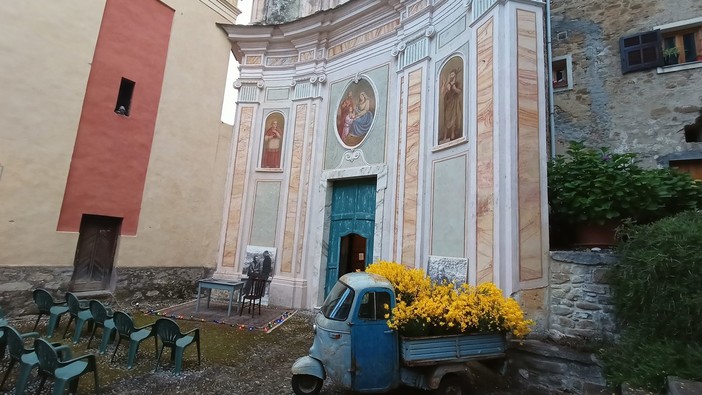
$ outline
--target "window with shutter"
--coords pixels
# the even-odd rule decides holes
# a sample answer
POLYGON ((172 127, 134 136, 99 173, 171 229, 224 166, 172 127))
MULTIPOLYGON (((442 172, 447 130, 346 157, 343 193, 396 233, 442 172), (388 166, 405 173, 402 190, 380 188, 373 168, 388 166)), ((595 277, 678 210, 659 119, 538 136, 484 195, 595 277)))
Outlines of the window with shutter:
POLYGON ((623 37, 621 37, 620 42, 621 61, 622 67, 622 73, 626 73, 630 72, 655 68, 662 65, 663 61, 661 53, 662 44, 661 43, 662 38, 659 30, 656 30, 623 37))

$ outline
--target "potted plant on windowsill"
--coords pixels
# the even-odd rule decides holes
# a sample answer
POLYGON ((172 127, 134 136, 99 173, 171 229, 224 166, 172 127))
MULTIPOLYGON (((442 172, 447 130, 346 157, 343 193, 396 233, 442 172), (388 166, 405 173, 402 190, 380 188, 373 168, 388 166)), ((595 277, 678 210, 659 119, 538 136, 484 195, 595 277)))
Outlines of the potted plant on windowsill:
POLYGON ((665 66, 666 65, 673 65, 678 64, 679 50, 677 47, 671 47, 663 50, 662 54, 663 56, 665 66))
POLYGON ((595 149, 587 148, 581 143, 571 143, 566 155, 559 155, 548 163, 548 186, 551 224, 562 224, 565 230, 573 230, 575 234, 575 245, 583 247, 612 247, 617 243, 614 238, 615 228, 625 220, 632 220, 639 223, 647 223, 681 211, 702 207, 702 185, 687 174, 677 172, 673 169, 645 169, 635 162, 636 155, 632 153, 613 153, 605 148, 595 149), (593 233, 600 238, 587 239, 593 233))

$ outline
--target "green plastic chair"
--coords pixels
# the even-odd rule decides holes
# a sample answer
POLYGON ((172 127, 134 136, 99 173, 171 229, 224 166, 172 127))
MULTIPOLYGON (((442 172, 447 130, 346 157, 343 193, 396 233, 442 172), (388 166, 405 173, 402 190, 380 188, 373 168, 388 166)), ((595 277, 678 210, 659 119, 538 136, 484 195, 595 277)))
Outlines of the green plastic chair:
POLYGON ((37 327, 42 316, 47 314, 49 317, 49 321, 47 327, 47 337, 52 337, 55 329, 58 328, 60 321, 62 315, 68 313, 69 310, 66 302, 57 302, 49 292, 40 288, 33 291, 33 299, 39 310, 39 314, 34 326, 33 331, 36 331, 37 327))
POLYGON ((95 354, 89 354, 76 358, 65 361, 60 360, 57 354, 57 350, 50 343, 40 338, 35 340, 34 347, 38 359, 40 383, 36 394, 40 393, 47 378, 52 377, 54 381, 53 395, 63 395, 68 384, 70 393, 75 394, 77 391, 79 379, 83 374, 93 372, 95 384, 95 393, 99 395, 99 384, 95 354))
MULTIPOLYGON (((1 328, 0 329, 0 360, 4 359, 7 341, 7 337, 5 334, 4 330, 1 328)), ((5 318, 5 314, 2 308, 0 306, 0 327, 8 325, 8 321, 5 318)))
MULTIPOLYGON (((37 338, 40 336, 38 332, 32 332, 21 334, 15 329, 9 326, 4 326, 3 329, 7 337, 10 361, 6 372, 0 385, 0 390, 2 389, 7 379, 15 364, 19 362, 20 366, 19 374, 15 384, 15 393, 18 395, 23 395, 32 369, 38 365, 38 357, 33 348, 27 348, 24 343, 26 339, 37 338)), ((60 343, 51 343, 52 346, 63 360, 71 358, 71 348, 60 343)))
POLYGON ((70 292, 66 292, 66 300, 68 307, 70 318, 63 335, 63 338, 65 338, 72 322, 75 320, 75 332, 73 338, 73 343, 78 343, 81 335, 84 324, 88 323, 89 330, 91 330, 94 320, 87 301, 80 301, 76 295, 70 292))
POLYGON ((158 354, 156 364, 155 370, 158 370, 162 353, 165 347, 171 348, 171 361, 175 363, 174 373, 179 374, 181 370, 184 350, 188 346, 195 343, 197 347, 198 359, 198 364, 200 364, 201 357, 200 350, 200 342, 199 327, 185 333, 181 333, 179 326, 175 321, 167 318, 159 318, 155 324, 155 329, 158 337, 162 343, 161 348, 158 354))
POLYGON ((114 324, 117 331, 117 342, 112 355, 111 362, 114 361, 115 356, 119 347, 121 340, 129 340, 129 350, 127 368, 132 369, 137 354, 140 343, 150 337, 154 337, 155 345, 155 352, 158 348, 158 342, 154 328, 154 324, 150 324, 140 327, 135 327, 133 320, 128 314, 119 311, 115 311, 113 317, 114 324))
POLYGON ((105 352, 110 340, 114 338, 116 330, 113 318, 113 312, 107 308, 98 300, 90 300, 89 306, 94 322, 92 331, 87 346, 89 349, 92 340, 98 328, 102 328, 103 332, 102 340, 98 350, 101 355, 105 352))

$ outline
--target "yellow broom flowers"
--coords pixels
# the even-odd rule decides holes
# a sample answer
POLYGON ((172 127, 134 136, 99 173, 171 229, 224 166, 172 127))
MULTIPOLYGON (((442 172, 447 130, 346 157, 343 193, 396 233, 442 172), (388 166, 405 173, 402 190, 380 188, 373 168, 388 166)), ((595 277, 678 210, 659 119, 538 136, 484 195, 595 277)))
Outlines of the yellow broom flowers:
POLYGON ((490 332, 510 332, 517 337, 522 337, 528 334, 533 321, 525 319, 523 311, 515 299, 504 297, 501 290, 494 283, 484 283, 474 287, 464 283, 457 289, 451 284, 432 284, 431 280, 423 270, 408 268, 396 262, 379 261, 368 266, 366 271, 388 278, 395 290, 397 302, 388 321, 388 326, 407 336, 413 336, 435 334, 448 334, 490 332))

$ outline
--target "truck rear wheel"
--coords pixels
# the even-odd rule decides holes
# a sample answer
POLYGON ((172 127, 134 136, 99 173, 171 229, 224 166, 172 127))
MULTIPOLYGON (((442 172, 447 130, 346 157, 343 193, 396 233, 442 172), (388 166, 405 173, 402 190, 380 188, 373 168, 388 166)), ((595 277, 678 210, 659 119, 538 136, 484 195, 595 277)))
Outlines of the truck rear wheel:
POLYGON ((463 381, 460 377, 454 374, 449 374, 443 377, 438 388, 434 392, 435 395, 468 395, 468 391, 467 387, 463 381))
POLYGON ((293 375, 292 380, 292 386, 293 390, 296 395, 317 395, 321 390, 323 384, 323 380, 317 377, 310 375, 293 375))

